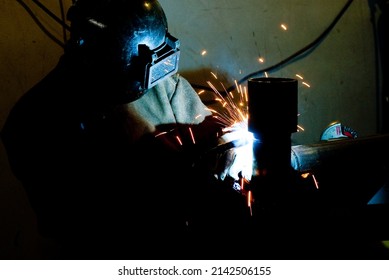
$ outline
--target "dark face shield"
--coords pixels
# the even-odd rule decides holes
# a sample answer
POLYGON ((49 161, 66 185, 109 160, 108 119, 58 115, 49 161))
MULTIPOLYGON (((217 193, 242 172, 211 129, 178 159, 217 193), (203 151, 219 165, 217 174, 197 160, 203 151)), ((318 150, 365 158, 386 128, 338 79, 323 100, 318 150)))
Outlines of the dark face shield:
POLYGON ((144 73, 143 77, 141 77, 141 83, 144 90, 150 89, 158 83, 176 73, 178 69, 179 57, 180 53, 179 46, 180 48, 179 40, 167 33, 165 41, 162 45, 155 49, 151 50, 145 45, 139 45, 139 51, 140 73, 144 73))
POLYGON ((128 0, 108 1, 101 1, 79 0, 73 7, 73 11, 70 15, 73 30, 72 36, 77 50, 85 57, 84 61, 95 83, 99 84, 98 89, 107 93, 102 95, 112 103, 126 103, 134 101, 142 96, 149 89, 177 72, 178 68, 180 49, 179 40, 169 34, 165 14, 158 1, 143 0, 139 1, 128 0), (79 45, 81 41, 85 43, 79 45))
MULTIPOLYGON (((133 48, 137 48, 137 55, 133 56, 129 59, 126 59, 127 62, 123 69, 120 65, 124 62, 125 58, 120 61, 113 65, 111 60, 96 67, 102 70, 103 75, 102 79, 109 82, 109 91, 111 95, 112 102, 117 103, 126 103, 134 101, 141 97, 150 89, 167 78, 177 73, 180 53, 180 45, 179 40, 167 33, 159 46, 151 50, 148 45, 152 45, 150 41, 156 38, 142 38, 142 44, 134 45, 133 48)), ((117 57, 117 55, 106 56, 109 57, 117 57)), ((128 53, 134 53, 133 50, 128 53)))

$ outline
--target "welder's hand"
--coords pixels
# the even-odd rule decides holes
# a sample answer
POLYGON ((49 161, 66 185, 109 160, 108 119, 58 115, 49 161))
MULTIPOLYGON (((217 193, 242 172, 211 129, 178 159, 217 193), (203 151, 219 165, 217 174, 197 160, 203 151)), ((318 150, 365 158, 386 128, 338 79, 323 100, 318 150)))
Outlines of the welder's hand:
POLYGON ((251 181, 253 170, 253 135, 241 126, 239 124, 231 128, 231 130, 220 137, 218 141, 219 143, 217 147, 216 165, 214 169, 215 175, 218 179, 224 181, 227 176, 237 180, 244 178, 251 181))

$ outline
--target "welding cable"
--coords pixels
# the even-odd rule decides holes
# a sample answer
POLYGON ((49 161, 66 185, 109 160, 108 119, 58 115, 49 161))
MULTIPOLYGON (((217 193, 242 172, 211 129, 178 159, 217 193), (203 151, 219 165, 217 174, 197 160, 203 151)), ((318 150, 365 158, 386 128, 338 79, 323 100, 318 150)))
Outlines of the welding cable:
POLYGON ((70 28, 63 20, 65 16, 64 17, 63 4, 61 0, 60 2, 61 10, 63 19, 61 19, 58 17, 45 6, 40 2, 36 0, 31 0, 48 15, 63 27, 64 29, 69 30, 70 30, 70 28))
POLYGON ((67 30, 71 31, 70 30, 69 26, 66 25, 65 22, 66 19, 64 5, 63 0, 59 0, 60 9, 61 13, 62 28, 63 36, 63 41, 66 45, 67 39, 67 30))
MULTIPOLYGON (((325 38, 329 34, 340 19, 345 13, 351 4, 352 4, 353 0, 348 0, 344 7, 341 10, 329 26, 312 42, 303 48, 288 57, 277 63, 271 66, 261 70, 252 73, 244 77, 237 82, 237 84, 241 84, 251 78, 257 76, 266 72, 271 72, 279 69, 288 64, 293 62, 299 57, 307 55, 313 51, 325 38)), ((212 89, 206 86, 192 84, 192 87, 204 90, 213 91, 212 89)), ((226 89, 225 93, 232 91, 236 89, 236 84, 235 84, 226 89)))
POLYGON ((29 7, 21 0, 16 0, 27 12, 38 26, 50 39, 63 48, 65 47, 65 44, 58 39, 44 27, 44 26, 40 21, 29 7))

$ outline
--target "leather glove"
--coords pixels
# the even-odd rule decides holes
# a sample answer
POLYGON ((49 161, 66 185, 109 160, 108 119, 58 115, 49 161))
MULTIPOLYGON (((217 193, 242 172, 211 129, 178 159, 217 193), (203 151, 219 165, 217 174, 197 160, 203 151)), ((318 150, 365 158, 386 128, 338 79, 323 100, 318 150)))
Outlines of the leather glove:
POLYGON ((242 178, 244 178, 250 182, 253 172, 253 164, 254 160, 253 151, 253 144, 254 138, 252 133, 247 130, 247 125, 239 123, 232 127, 218 139, 218 145, 214 148, 216 152, 216 160, 214 170, 215 177, 223 181, 228 177, 230 177, 237 181, 242 178))

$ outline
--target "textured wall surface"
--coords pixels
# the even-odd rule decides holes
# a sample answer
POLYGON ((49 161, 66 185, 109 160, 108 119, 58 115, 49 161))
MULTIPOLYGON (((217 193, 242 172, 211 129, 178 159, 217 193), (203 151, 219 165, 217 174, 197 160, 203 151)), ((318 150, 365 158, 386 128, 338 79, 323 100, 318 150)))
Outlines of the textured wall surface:
MULTIPOLYGON (((161 0, 169 18, 170 32, 181 39, 182 47, 181 72, 194 83, 206 85, 206 81, 214 79, 210 72, 215 73, 227 87, 245 76, 278 63, 313 42, 332 22, 347 2, 334 0, 324 1, 295 0, 291 1, 269 0, 225 1, 185 1, 161 0), (264 58, 264 62, 259 64, 258 57, 264 58), (281 24, 286 24, 287 30, 281 29, 281 24), (206 55, 202 55, 203 50, 207 51, 206 55)), ((299 123, 306 130, 293 136, 295 143, 302 144, 318 141, 321 133, 330 122, 337 120, 346 124, 358 131, 360 135, 369 135, 376 131, 376 106, 374 42, 368 2, 359 0, 353 2, 332 30, 313 51, 299 58, 279 69, 267 74, 274 77, 288 77, 299 79, 299 123), (297 78, 296 74, 303 76, 304 80, 297 78), (302 82, 308 83, 310 87, 304 86, 302 82)))
MULTIPOLYGON (((182 50, 180 72, 195 85, 207 85, 207 81, 217 82, 211 72, 217 76, 219 81, 227 87, 249 74, 274 65, 311 43, 330 25, 347 1, 331 0, 326 1, 298 0, 285 1, 277 0, 188 0, 184 1, 170 0, 160 0, 168 17, 170 32, 181 40, 182 50), (280 27, 285 24, 287 31, 280 27), (265 62, 259 62, 260 56, 265 62)), ((295 78, 299 79, 299 112, 298 123, 305 129, 293 135, 293 143, 298 144, 311 143, 319 140, 320 134, 330 122, 337 120, 355 129, 361 136, 374 134, 376 130, 376 98, 374 44, 368 1, 355 0, 333 29, 313 51, 274 71, 268 73, 269 76, 295 78), (305 80, 300 80, 296 75, 301 75, 305 80)), ((54 37, 63 42, 63 29, 30 0, 20 1, 0 0, 0 128, 2 127, 11 107, 22 94, 38 81, 56 64, 63 49, 43 32, 21 4, 26 3, 40 22, 54 37)), ((12 174, 9 168, 4 148, 1 143, 0 151, 0 258, 19 258, 35 256, 39 253, 41 245, 35 230, 34 216, 22 187, 12 174)), ((43 4, 61 18, 60 1, 42 0, 43 4)), ((71 0, 64 0, 65 9, 70 6, 71 0)))

